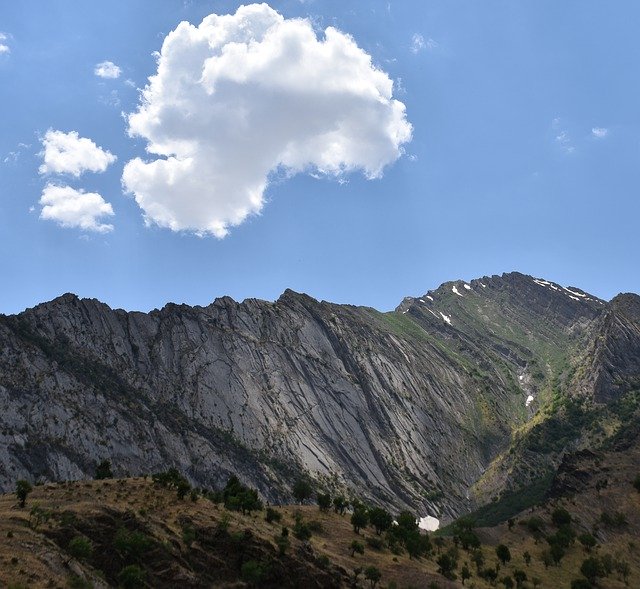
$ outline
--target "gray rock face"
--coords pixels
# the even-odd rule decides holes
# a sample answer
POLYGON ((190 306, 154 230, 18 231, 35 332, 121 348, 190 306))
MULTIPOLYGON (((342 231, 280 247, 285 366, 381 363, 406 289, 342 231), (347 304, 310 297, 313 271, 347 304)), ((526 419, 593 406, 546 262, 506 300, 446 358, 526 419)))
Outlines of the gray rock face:
POLYGON ((536 412, 538 391, 556 374, 554 366, 587 338, 608 305, 586 293, 514 273, 465 282, 448 283, 420 298, 406 299, 394 313, 380 313, 372 309, 325 303, 288 290, 275 302, 221 298, 204 308, 170 304, 149 314, 111 309, 98 301, 66 295, 15 316, 0 316, 0 488, 8 490, 17 479, 72 479, 92 476, 97 462, 110 458, 117 474, 140 474, 177 467, 199 486, 219 486, 232 471, 272 501, 288 500, 291 484, 301 472, 308 472, 325 488, 353 493, 392 508, 409 508, 447 520, 473 505, 466 493, 509 442, 511 433, 536 412), (529 407, 524 402, 530 394, 537 399, 529 407))

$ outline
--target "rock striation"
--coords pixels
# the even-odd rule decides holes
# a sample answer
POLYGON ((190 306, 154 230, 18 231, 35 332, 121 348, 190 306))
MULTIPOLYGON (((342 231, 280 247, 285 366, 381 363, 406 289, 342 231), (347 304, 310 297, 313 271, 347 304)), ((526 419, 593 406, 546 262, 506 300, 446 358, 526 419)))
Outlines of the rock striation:
POLYGON ((589 368, 580 390, 605 403, 617 395, 621 386, 635 386, 638 373, 638 296, 625 294, 608 303, 582 291, 516 273, 448 283, 420 297, 406 298, 394 312, 382 313, 370 308, 331 304, 288 290, 276 301, 217 299, 205 308, 171 304, 149 313, 115 310, 98 301, 68 294, 14 316, 0 316, 0 489, 9 490, 18 479, 56 480, 92 477, 97 463, 110 458, 118 475, 137 475, 177 467, 197 486, 215 487, 234 472, 273 502, 289 500, 292 482, 307 473, 324 488, 358 495, 387 507, 411 509, 447 520, 472 507, 483 498, 468 492, 532 417, 551 397, 553 387, 563 387, 573 376, 567 368, 580 361, 589 368))

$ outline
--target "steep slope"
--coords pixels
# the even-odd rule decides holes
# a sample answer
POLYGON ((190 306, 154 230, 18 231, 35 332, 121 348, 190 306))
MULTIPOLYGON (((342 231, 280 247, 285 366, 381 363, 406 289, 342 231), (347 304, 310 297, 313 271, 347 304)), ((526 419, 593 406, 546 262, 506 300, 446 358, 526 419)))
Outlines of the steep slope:
POLYGON ((113 310, 97 301, 66 295, 16 316, 0 317, 0 486, 7 490, 19 478, 57 480, 90 477, 98 461, 109 457, 120 474, 152 472, 176 465, 198 485, 217 486, 233 471, 274 501, 286 499, 293 479, 308 471, 326 488, 348 490, 379 503, 396 507, 408 506, 446 520, 474 506, 506 483, 503 477, 494 477, 469 496, 469 490, 511 441, 512 433, 526 425, 540 405, 553 399, 554 390, 571 375, 571 364, 594 329, 606 303, 581 291, 514 273, 463 283, 448 283, 418 299, 406 299, 394 313, 380 313, 372 309, 330 304, 288 291, 275 303, 249 299, 240 304, 225 297, 204 308, 173 304, 148 314, 113 310))

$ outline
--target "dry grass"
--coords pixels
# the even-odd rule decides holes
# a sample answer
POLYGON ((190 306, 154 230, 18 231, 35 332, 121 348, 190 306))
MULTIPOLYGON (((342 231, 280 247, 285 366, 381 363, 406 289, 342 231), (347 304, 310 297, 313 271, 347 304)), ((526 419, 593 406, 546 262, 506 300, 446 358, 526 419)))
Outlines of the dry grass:
MULTIPOLYGON (((352 575, 355 567, 377 566, 382 572, 382 586, 427 588, 432 581, 442 588, 461 587, 460 582, 448 582, 438 572, 434 560, 410 560, 407 554, 394 555, 388 550, 378 551, 366 546, 364 555, 350 556, 349 546, 358 536, 354 533, 347 516, 321 512, 313 506, 288 506, 275 508, 282 514, 282 522, 266 523, 263 512, 247 516, 228 511, 202 498, 195 502, 177 499, 173 491, 157 488, 145 478, 48 484, 36 487, 28 499, 26 508, 20 509, 14 495, 0 495, 0 587, 66 588, 73 573, 88 578, 97 587, 107 587, 96 572, 70 558, 47 536, 59 523, 60 514, 70 512, 88 519, 108 509, 120 512, 132 511, 160 542, 183 542, 181 520, 186 517, 203 526, 216 526, 224 514, 229 518, 230 531, 250 528, 256 537, 270 541, 280 532, 282 524, 292 529, 296 512, 301 512, 305 521, 316 520, 323 528, 312 536, 311 543, 316 554, 326 556, 332 564, 352 575), (56 516, 35 527, 29 510, 35 505, 56 516)), ((628 561, 632 569, 629 587, 640 587, 640 547, 635 545, 640 524, 640 495, 623 480, 598 494, 593 490, 588 490, 576 500, 576 505, 565 502, 565 506, 574 514, 579 530, 591 529, 603 510, 623 511, 630 522, 624 533, 603 530, 605 539, 597 549, 596 554, 608 553, 628 561)), ((579 543, 570 548, 560 567, 544 568, 539 554, 548 546, 544 540, 537 544, 523 526, 515 525, 511 531, 505 526, 480 531, 488 567, 496 563, 494 545, 500 541, 510 546, 513 560, 500 570, 500 577, 511 574, 518 568, 525 571, 529 579, 540 578, 542 587, 552 589, 569 588, 571 580, 580 576, 578 571, 586 555, 579 543), (532 563, 527 566, 522 557, 526 550, 533 556, 532 563)), ((467 553, 460 550, 459 567, 467 560, 474 575, 465 585, 479 589, 491 586, 478 577, 467 553)), ((601 582, 600 587, 614 589, 627 587, 614 574, 601 582)), ((544 517, 551 531, 550 507, 535 513, 544 517)), ((364 543, 366 536, 375 536, 369 527, 359 538, 364 543)), ((291 553, 301 543, 292 537, 291 553)), ((623 466, 612 464, 612 470, 623 466)), ((621 479, 629 475, 620 472, 621 479)), ((447 539, 447 548, 453 544, 447 539)))

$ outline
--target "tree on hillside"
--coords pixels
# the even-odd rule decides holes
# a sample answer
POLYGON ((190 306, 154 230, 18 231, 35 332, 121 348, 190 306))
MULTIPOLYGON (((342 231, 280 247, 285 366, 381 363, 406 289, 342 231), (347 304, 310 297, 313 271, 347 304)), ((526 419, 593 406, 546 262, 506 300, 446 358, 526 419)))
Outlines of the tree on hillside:
POLYGON ((336 496, 333 500, 334 510, 335 512, 341 514, 339 515, 344 515, 346 509, 348 505, 348 501, 344 497, 340 496, 336 496))
POLYGON ((23 508, 25 507, 27 496, 31 493, 32 489, 31 485, 28 481, 24 480, 19 480, 16 484, 16 495, 19 502, 20 507, 23 508))
POLYGON ((496 555, 503 565, 511 560, 511 556, 509 548, 505 544, 500 544, 495 548, 496 555))
POLYGON ((369 522, 368 514, 367 510, 363 507, 357 507, 354 511, 351 517, 351 523, 354 529, 354 532, 358 534, 360 533, 360 529, 367 526, 369 522))
POLYGON ((379 535, 389 529, 393 523, 393 519, 390 513, 384 509, 379 507, 369 509, 369 517, 370 523, 374 526, 376 534, 379 535))
POLYGON ((371 589, 375 588, 382 577, 382 574, 379 569, 374 566, 368 566, 364 571, 365 579, 369 580, 371 589))
POLYGON ((350 546, 351 556, 351 557, 355 557, 355 553, 361 554, 364 554, 364 544, 356 540, 353 540, 350 546))
POLYGON ((105 459, 98 464, 96 468, 95 479, 98 480, 110 479, 113 478, 113 475, 110 461, 105 459))
POLYGON ((310 481, 306 478, 300 478, 295 482, 293 489, 293 495, 296 500, 301 504, 305 501, 311 498, 313 494, 313 490, 310 481))
POLYGON ((329 493, 317 493, 317 499, 318 505, 320 510, 324 512, 328 511, 332 504, 331 497, 329 493))

